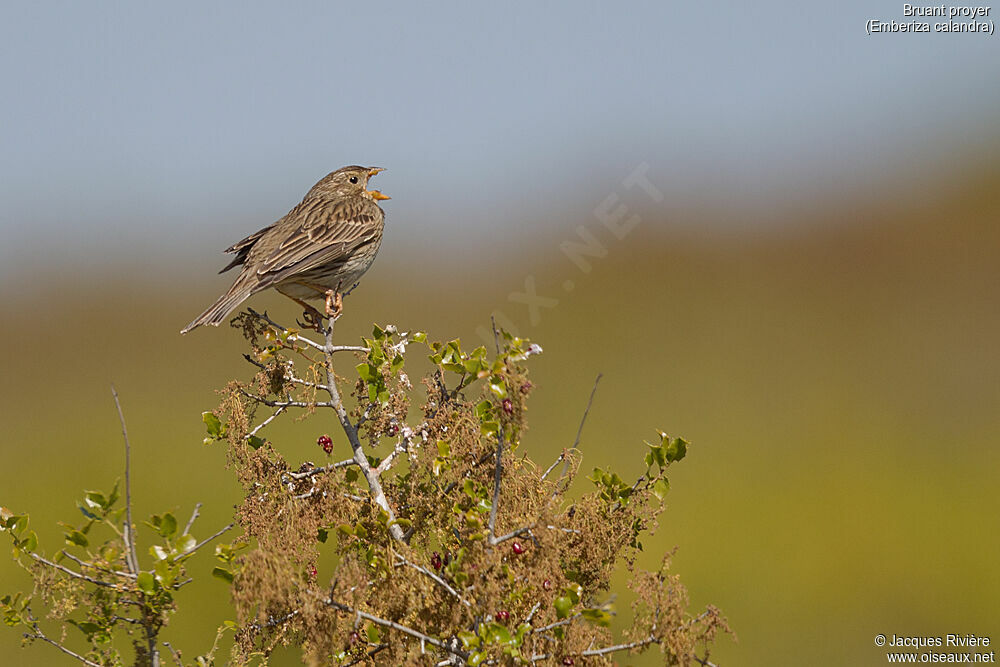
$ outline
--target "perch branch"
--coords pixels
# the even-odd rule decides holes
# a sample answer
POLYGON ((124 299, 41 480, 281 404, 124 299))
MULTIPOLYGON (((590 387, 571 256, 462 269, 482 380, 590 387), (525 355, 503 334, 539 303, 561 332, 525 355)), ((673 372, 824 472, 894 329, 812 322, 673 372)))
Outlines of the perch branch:
POLYGON ((334 349, 333 340, 334 319, 330 318, 325 333, 326 344, 324 350, 326 363, 327 379, 326 389, 331 398, 330 404, 335 410, 342 427, 351 445, 355 460, 366 480, 373 499, 389 516, 389 530, 394 539, 405 543, 404 530, 395 521, 395 514, 388 502, 381 485, 378 474, 371 467, 361 445, 356 426, 352 423, 343 405, 336 383, 332 357, 334 349))

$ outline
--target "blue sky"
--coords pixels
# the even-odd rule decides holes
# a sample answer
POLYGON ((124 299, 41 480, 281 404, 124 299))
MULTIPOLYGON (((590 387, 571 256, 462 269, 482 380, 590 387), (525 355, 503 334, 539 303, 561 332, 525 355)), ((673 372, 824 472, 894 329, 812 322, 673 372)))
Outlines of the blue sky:
POLYGON ((355 162, 388 167, 378 185, 392 196, 390 222, 397 220, 401 242, 413 242, 429 225, 461 244, 481 241, 485 229, 506 219, 538 217, 541 226, 590 210, 599 198, 586 195, 646 161, 669 197, 763 206, 808 193, 862 185, 868 179, 930 160, 945 151, 996 149, 1000 38, 981 35, 865 35, 867 18, 902 19, 902 2, 600 3, 588 1, 570 3, 190 3, 6 3, 0 12, 0 218, 2 277, 30 269, 31 260, 43 247, 85 261, 111 239, 110 261, 139 249, 152 260, 185 252, 193 238, 204 242, 206 257, 284 213, 327 171, 355 162))

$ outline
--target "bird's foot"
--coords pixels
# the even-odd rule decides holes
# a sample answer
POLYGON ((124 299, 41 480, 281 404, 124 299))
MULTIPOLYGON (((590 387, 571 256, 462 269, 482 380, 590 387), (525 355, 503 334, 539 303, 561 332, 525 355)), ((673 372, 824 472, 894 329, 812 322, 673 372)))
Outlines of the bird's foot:
POLYGON ((297 322, 301 327, 314 330, 321 334, 325 332, 323 315, 317 310, 311 306, 307 306, 303 313, 303 318, 305 322, 297 322))
POLYGON ((343 297, 340 292, 331 289, 326 291, 326 295, 325 308, 327 316, 335 320, 339 318, 343 311, 343 297))

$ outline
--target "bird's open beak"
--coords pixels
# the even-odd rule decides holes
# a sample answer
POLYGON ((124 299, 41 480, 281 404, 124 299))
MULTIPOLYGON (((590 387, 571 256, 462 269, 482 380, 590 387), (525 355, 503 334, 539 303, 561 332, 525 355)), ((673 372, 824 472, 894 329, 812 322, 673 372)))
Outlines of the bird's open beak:
MULTIPOLYGON (((377 190, 367 190, 368 194, 376 201, 389 199, 391 198, 377 190)), ((368 177, 370 178, 385 170, 385 168, 371 167, 368 171, 368 177)))

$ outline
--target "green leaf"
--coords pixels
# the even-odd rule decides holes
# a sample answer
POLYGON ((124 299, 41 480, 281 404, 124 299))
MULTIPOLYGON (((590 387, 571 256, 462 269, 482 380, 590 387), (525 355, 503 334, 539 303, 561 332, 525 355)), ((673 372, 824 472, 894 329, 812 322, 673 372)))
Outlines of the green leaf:
POLYGON ((506 385, 502 377, 498 376, 491 376, 489 383, 489 388, 499 399, 503 399, 507 397, 507 392, 506 385))
POLYGON ((558 619, 563 619, 569 616, 570 611, 573 605, 573 602, 569 596, 564 595, 555 599, 554 604, 558 619))
POLYGON ((155 589, 155 580, 153 575, 151 572, 143 571, 138 574, 137 579, 137 585, 141 591, 147 594, 152 594, 155 589))
POLYGON ((669 490, 669 481, 665 478, 661 478, 652 485, 651 491, 658 500, 663 500, 669 490))
POLYGON ((33 531, 28 531, 24 538, 19 541, 17 545, 20 549, 27 553, 31 553, 34 552, 38 545, 38 541, 36 533, 33 531))
POLYGON ((365 632, 368 640, 370 643, 377 644, 381 643, 381 638, 379 628, 374 624, 369 624, 366 628, 365 632))
POLYGON ((167 559, 169 555, 167 549, 162 546, 158 545, 154 545, 150 547, 149 552, 153 557, 160 561, 167 559))
POLYGON ((191 534, 186 534, 180 538, 175 544, 175 549, 180 555, 195 547, 197 543, 195 538, 191 534))
POLYGON ((492 622, 480 624, 480 632, 483 636, 485 642, 492 644, 505 644, 510 643, 512 638, 508 628, 498 623, 492 622))
POLYGON ((234 576, 232 572, 222 567, 217 566, 213 568, 211 574, 215 577, 221 579, 229 583, 233 583, 234 576))
POLYGON ((591 609, 583 609, 582 614, 583 618, 592 623, 602 627, 607 627, 611 625, 612 616, 610 612, 604 609, 596 608, 591 609))
POLYGON ((475 648, 480 646, 480 638, 473 632, 463 630, 456 634, 462 643, 463 648, 467 650, 471 648, 475 648))
POLYGON ((317 532, 317 541, 321 543, 326 543, 330 531, 326 528, 320 528, 317 532))
POLYGON ((345 472, 345 479, 347 482, 352 484, 359 479, 360 474, 359 470, 353 467, 348 467, 345 472))
POLYGON ((85 502, 90 509, 106 509, 107 504, 107 500, 100 492, 91 491, 86 493, 85 498, 85 502))
POLYGON ((206 429, 209 435, 216 439, 220 439, 224 432, 223 426, 218 417, 211 412, 202 412, 202 419, 206 426, 206 429))
POLYGON ((487 657, 486 653, 477 651, 469 656, 467 663, 470 667, 477 667, 485 661, 487 657))
POLYGON ((257 436, 248 436, 247 443, 252 449, 256 450, 263 446, 266 442, 261 438, 257 436))
POLYGON ((483 400, 476 406, 475 411, 477 418, 481 421, 487 420, 493 413, 493 403, 489 400, 483 400))
MULTIPOLYGON (((687 449, 689 443, 682 438, 677 438, 669 439, 669 443, 665 446, 665 452, 666 460, 670 462, 679 461, 685 457, 687 449)), ((667 438, 666 434, 663 434, 663 438, 667 438)))
POLYGON ((83 533, 77 530, 72 530, 64 535, 67 543, 85 548, 89 545, 89 541, 83 533))
POLYGON ((167 512, 161 517, 154 517, 153 521, 157 528, 157 531, 160 536, 168 539, 174 535, 177 530, 177 523, 176 519, 171 513, 167 512), (157 525, 157 518, 161 519, 160 520, 157 525))
POLYGON ((377 370, 367 362, 362 363, 357 365, 356 368, 360 378, 367 383, 371 383, 377 376, 377 370))

